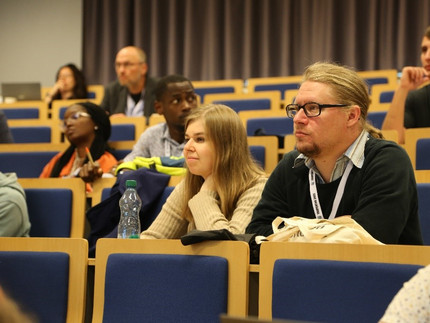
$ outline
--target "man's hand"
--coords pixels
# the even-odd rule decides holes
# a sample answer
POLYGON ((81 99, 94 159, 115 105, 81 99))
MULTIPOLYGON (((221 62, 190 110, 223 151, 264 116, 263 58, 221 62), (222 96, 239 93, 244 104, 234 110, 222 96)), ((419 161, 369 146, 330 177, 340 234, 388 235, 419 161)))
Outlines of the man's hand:
POLYGON ((429 80, 429 76, 427 71, 422 67, 417 67, 407 66, 402 69, 402 76, 400 80, 400 87, 404 88, 408 90, 413 90, 417 88, 425 82, 429 80))

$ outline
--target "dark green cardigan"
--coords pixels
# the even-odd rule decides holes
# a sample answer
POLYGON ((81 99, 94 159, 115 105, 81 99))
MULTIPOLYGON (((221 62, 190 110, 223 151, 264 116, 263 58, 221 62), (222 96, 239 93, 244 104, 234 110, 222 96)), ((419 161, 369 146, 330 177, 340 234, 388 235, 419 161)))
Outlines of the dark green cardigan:
MULTIPOLYGON (((411 163, 405 151, 395 143, 370 137, 365 146, 365 159, 362 168, 353 167, 347 181, 345 190, 337 212, 336 216, 349 215, 368 231, 375 239, 387 244, 423 244, 418 216, 418 204, 416 184, 411 163)), ((259 203, 255 208, 251 222, 245 232, 250 233, 256 233, 267 236, 273 233, 271 223, 277 216, 286 217, 300 216, 307 218, 315 218, 310 198, 308 176, 309 169, 303 164, 293 169, 294 159, 300 154, 296 150, 286 154, 272 173, 266 185, 259 203)), ((323 214, 327 217, 331 210, 334 198, 340 179, 330 183, 317 185, 320 202, 323 214)))

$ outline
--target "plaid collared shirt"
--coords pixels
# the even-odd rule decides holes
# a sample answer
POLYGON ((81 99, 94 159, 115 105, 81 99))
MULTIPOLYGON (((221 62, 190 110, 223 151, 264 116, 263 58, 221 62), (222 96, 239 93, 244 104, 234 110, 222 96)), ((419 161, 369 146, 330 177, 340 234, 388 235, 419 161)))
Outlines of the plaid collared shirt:
MULTIPOLYGON (((368 139, 369 133, 365 130, 363 130, 354 142, 351 144, 343 155, 337 159, 336 163, 330 178, 330 182, 334 181, 342 176, 348 163, 350 159, 355 167, 359 168, 363 167, 364 160, 364 153, 365 145, 368 139)), ((315 171, 317 180, 320 183, 324 183, 324 181, 317 168, 316 168, 314 160, 302 154, 300 154, 295 160, 293 167, 296 167, 304 163, 309 169, 313 169, 315 171)))

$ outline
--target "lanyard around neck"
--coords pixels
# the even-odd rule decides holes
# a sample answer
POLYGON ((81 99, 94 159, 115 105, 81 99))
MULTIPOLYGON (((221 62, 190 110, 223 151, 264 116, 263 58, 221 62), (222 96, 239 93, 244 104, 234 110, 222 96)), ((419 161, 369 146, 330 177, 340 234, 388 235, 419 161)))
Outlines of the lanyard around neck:
MULTIPOLYGON (((334 219, 341 200, 344 192, 347 179, 352 169, 353 165, 351 159, 348 163, 340 182, 337 190, 333 204, 331 213, 328 219, 334 219)), ((316 184, 315 175, 315 171, 310 168, 309 173, 310 195, 315 216, 318 219, 324 219, 324 217, 319 200, 318 195, 316 184)))

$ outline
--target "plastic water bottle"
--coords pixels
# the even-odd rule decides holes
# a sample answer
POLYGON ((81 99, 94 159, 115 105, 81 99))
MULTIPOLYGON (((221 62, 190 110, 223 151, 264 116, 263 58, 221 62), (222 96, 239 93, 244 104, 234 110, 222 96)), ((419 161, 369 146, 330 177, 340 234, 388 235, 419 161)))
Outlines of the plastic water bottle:
POLYGON ((135 180, 126 180, 126 189, 119 202, 120 209, 121 213, 120 219, 118 227, 118 233, 117 238, 126 239, 139 239, 140 235, 140 228, 141 230, 140 222, 139 213, 141 206, 141 200, 136 190, 136 185, 137 185, 135 180))

